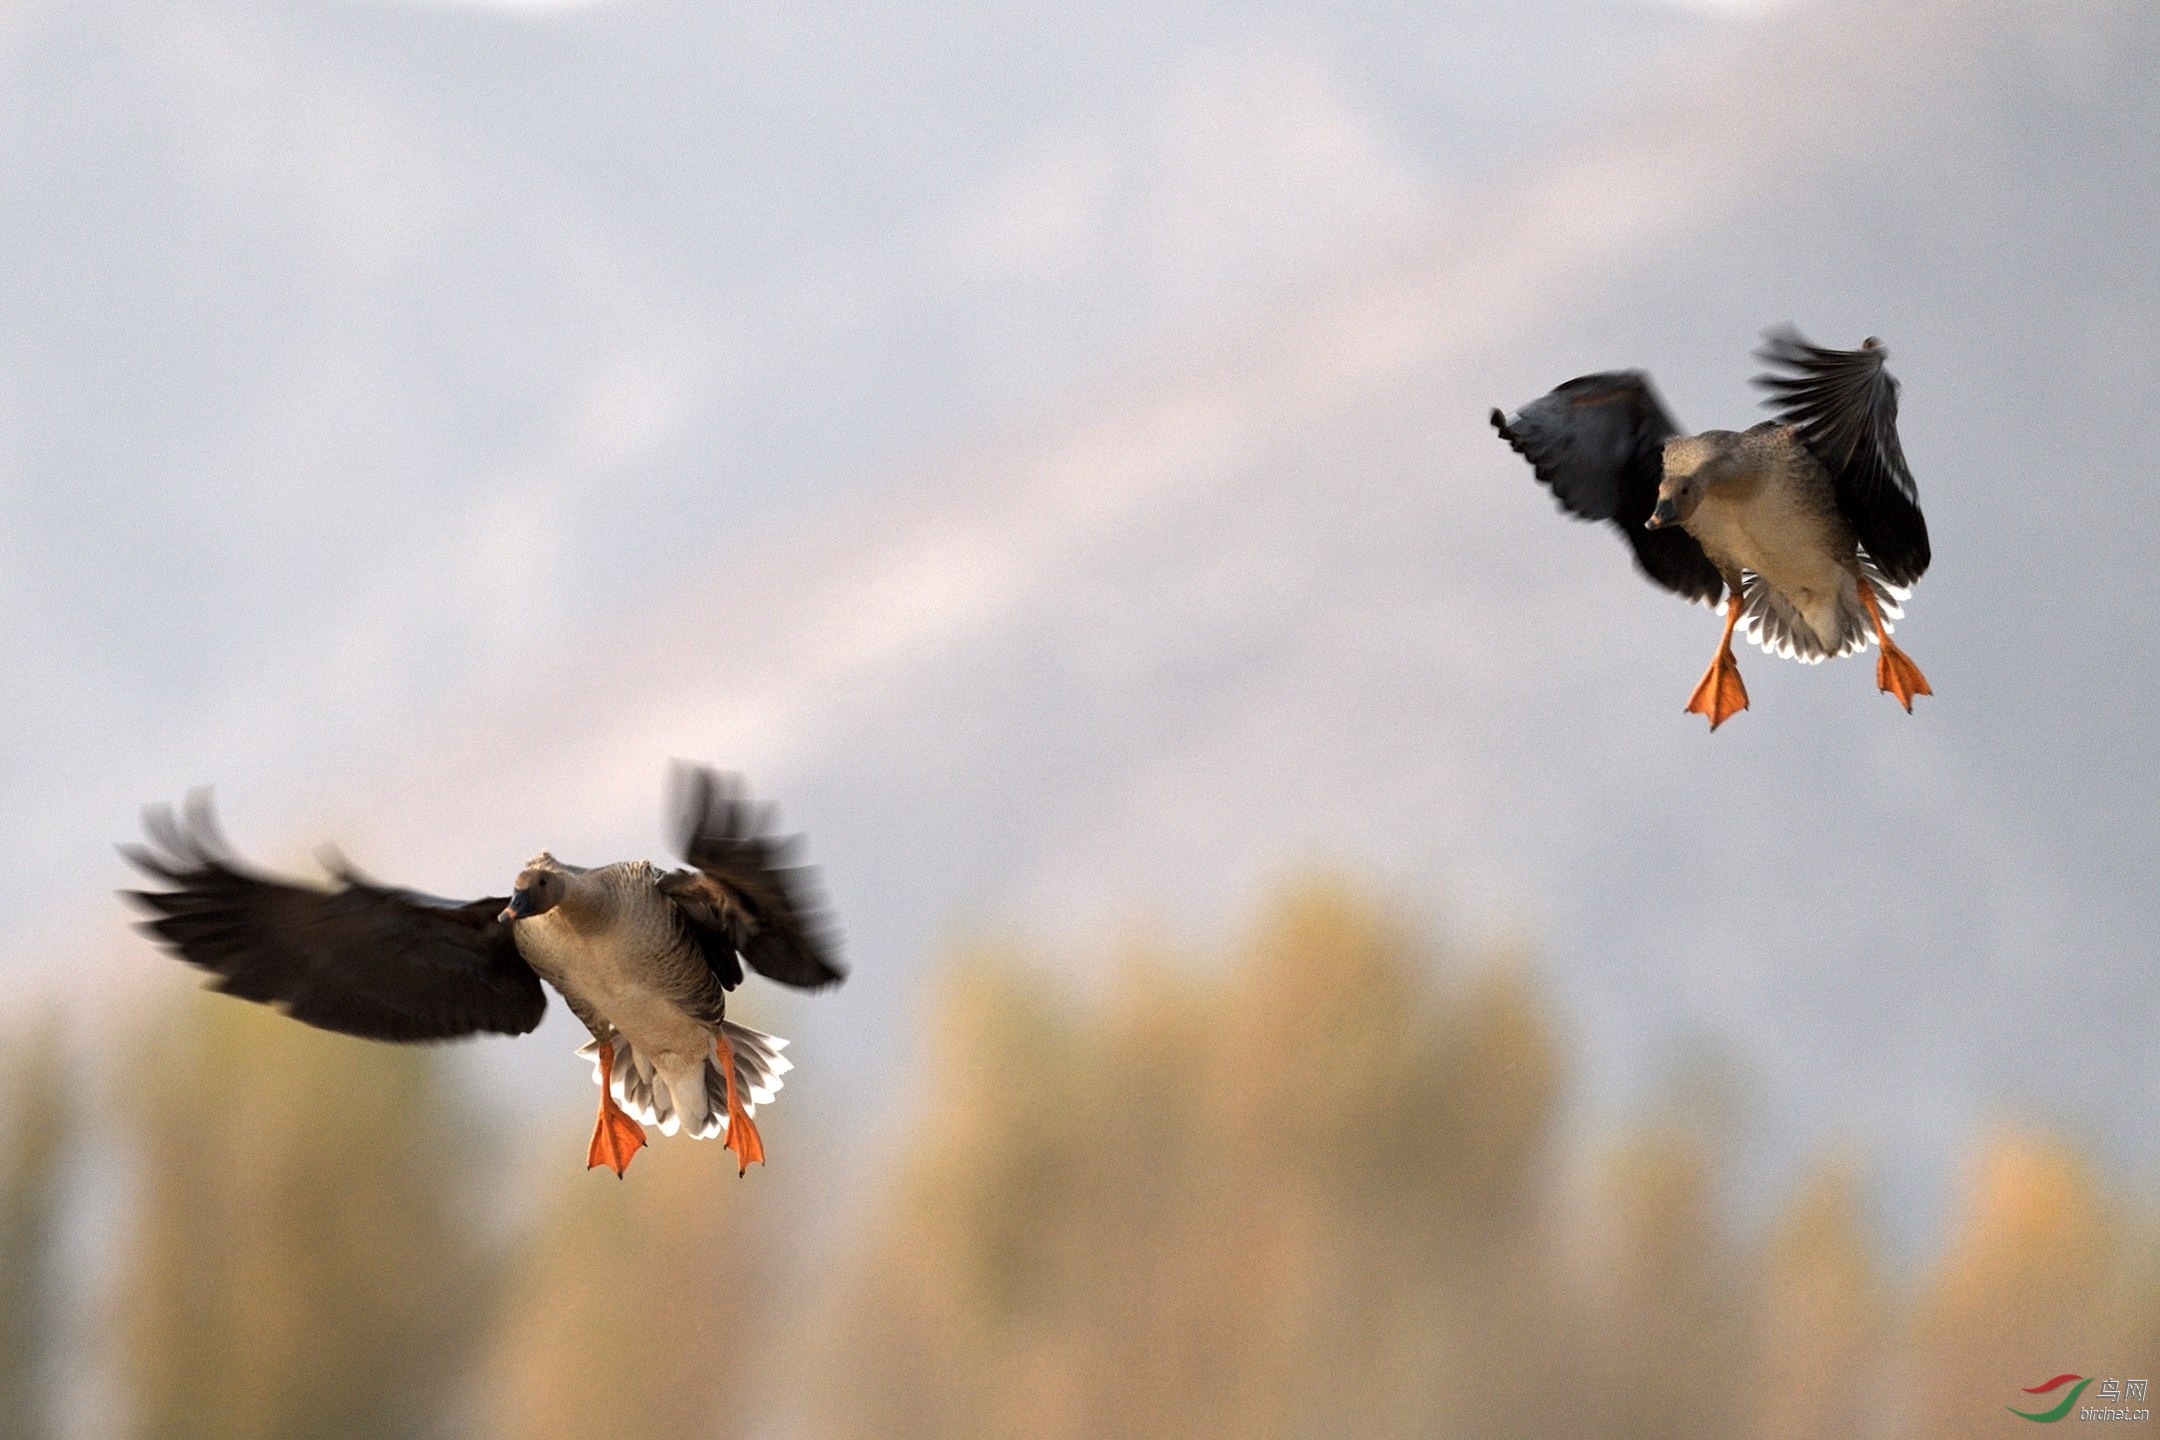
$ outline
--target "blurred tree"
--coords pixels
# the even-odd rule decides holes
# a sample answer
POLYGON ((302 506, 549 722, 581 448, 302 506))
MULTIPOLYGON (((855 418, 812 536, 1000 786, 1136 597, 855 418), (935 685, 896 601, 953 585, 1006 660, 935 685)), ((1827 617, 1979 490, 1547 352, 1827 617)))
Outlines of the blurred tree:
POLYGON ((2139 1357, 2125 1353, 2122 1336, 2109 1333, 2123 1239, 2085 1163, 2066 1146, 2026 1134, 2005 1134, 1982 1153, 1965 1201, 1965 1215, 1924 1295, 1914 1334, 1914 1381, 1911 1394, 1918 1436, 1965 1439, 2001 1413, 2005 1400, 2024 1400, 2017 1388, 2069 1370, 2087 1376, 2118 1375, 2139 1357))
POLYGON ((469 1136, 446 1095, 437 1051, 366 1043, 311 1030, 263 1008, 205 995, 181 1011, 178 1026, 148 1045, 122 1105, 140 1160, 139 1207, 124 1279, 121 1368, 137 1433, 151 1440, 335 1440, 440 1435, 448 1388, 466 1363, 485 1297, 464 1184, 469 1136))
POLYGON ((1413 1413, 1438 1413, 1449 1423, 1417 1432, 1486 1437, 1538 1437, 1579 1432, 1584 1419, 1582 1332, 1554 1238, 1554 1136, 1562 1085, 1562 1063, 1545 1004, 1522 956, 1509 956, 1470 982, 1443 1011, 1438 1039, 1406 1099, 1404 1123, 1425 1128, 1424 1143, 1407 1145, 1395 1208, 1413 1218, 1415 1241, 1399 1256, 1402 1269, 1425 1276, 1419 1290, 1440 1321, 1416 1362, 1428 1398, 1411 1405, 1413 1413))
POLYGON ((1738 1065, 1710 1064, 1673 1125, 1622 1144, 1586 1194, 1562 1185, 1554 1145, 1563 1066, 1543 1002, 1518 956, 1480 967, 1430 944, 1345 885, 1312 882, 1284 893, 1220 968, 1133 948, 1120 956, 1103 1007, 1076 1005, 1015 955, 973 955, 953 970, 931 1012, 929 1109, 840 1296, 817 1389, 821 1432, 843 1437, 1451 1437, 1455 1440, 1888 1437, 1917 1416, 1924 1436, 1977 1434, 2015 1374, 2028 1383, 2064 1368, 2154 1378, 2150 1347, 2160 1328, 2160 1249, 2124 1246, 2084 1169, 2062 1150, 2023 1141, 1996 1146, 1975 1179, 1968 1218, 1927 1292, 1917 1336, 1906 1334, 1873 1252, 1854 1173, 1831 1165, 1806 1181, 1759 1251, 1728 1236, 1718 1200, 1718 1142, 1740 1119, 1728 1096, 1738 1065))
POLYGON ((550 1215, 525 1245, 486 1359, 473 1435, 508 1440, 590 1440, 596 1427, 645 1440, 701 1440, 744 1433, 770 1393, 759 1359, 783 1351, 785 1317, 768 1289, 757 1218, 774 1178, 760 1172, 738 1184, 733 1157, 720 1144, 680 1141, 649 1146, 627 1178, 598 1171, 562 1175, 560 1155, 549 1161, 560 1178, 550 1215))
POLYGON ((1234 1152, 1223 1178, 1252 1213, 1251 1232, 1283 1237, 1285 1277, 1300 1277, 1304 1290, 1266 1283, 1257 1294, 1294 1300, 1274 1331, 1281 1354, 1247 1357, 1256 1390, 1245 1425, 1272 1424, 1278 1433, 1469 1434, 1547 1434, 1562 1410, 1554 1395, 1525 1405, 1521 1381, 1557 1362, 1531 1338, 1547 1331, 1552 1279, 1535 1239, 1542 1227, 1544 1165, 1559 1086, 1557 1048, 1525 968, 1511 961, 1481 971, 1419 939, 1381 908, 1340 883, 1314 882, 1293 888, 1263 916, 1221 1002, 1219 1067, 1205 1094, 1225 1111, 1220 1127, 1234 1152))
POLYGON ((1532 1251, 1558 1067, 1539 1005, 1517 968, 1504 968, 1444 999, 1431 984, 1432 955, 1402 926, 1340 884, 1298 886, 1267 912, 1229 969, 1208 980, 1145 950, 1127 955, 1104 1014, 1059 1002, 1017 961, 977 958, 960 969, 936 1012, 934 1111, 862 1271, 849 1286, 830 1425, 837 1434, 1015 1436, 1551 1433, 1497 1390, 1496 1357, 1523 1351, 1548 1277, 1532 1251))
MULTIPOLYGON (((468 1149, 433 1055, 324 1037, 260 1009, 204 997, 152 1045, 119 1099, 140 1164, 118 1362, 143 1437, 228 1440, 571 1440, 599 1428, 667 1440, 811 1426, 833 1437, 1432 1437, 1436 1440, 1752 1436, 1759 1440, 1918 1440, 1983 1433, 2021 1386, 2064 1370, 2160 1381, 2160 1231, 2122 1216, 2075 1153, 2029 1135, 2000 1138, 1979 1159, 1952 1242, 1905 1318, 1879 1270, 1853 1170, 1826 1165, 1801 1186, 1759 1250, 1735 1243, 1720 1220, 1716 1160, 1733 1066, 1711 1066, 1675 1125, 1620 1145, 1588 1188, 1565 1184, 1555 1143, 1564 1067, 1543 1000, 1520 956, 1470 964, 1341 883, 1312 882, 1285 891, 1219 966, 1132 946, 1116 953, 1101 1005, 1079 1004, 1016 954, 965 955, 928 1006, 926 1108, 825 1308, 805 1324, 788 1308, 824 1262, 771 1253, 792 1175, 736 1183, 717 1145, 657 1144, 628 1179, 561 1171, 502 1288, 490 1285, 465 1205, 468 1149)), ((33 1045, 9 1055, 0 1199, 0 1430, 36 1436, 56 1300, 50 1258, 64 1152, 59 1057, 33 1045)))
POLYGON ((67 1140, 75 1121, 67 1113, 60 1082, 66 1057, 55 1026, 38 1024, 0 1050, 0 1085, 4 1085, 6 1111, 0 1114, 0 1416, 5 1418, 5 1433, 16 1440, 46 1440, 53 1432, 56 1336, 62 1317, 58 1221, 69 1156, 67 1140))
POLYGON ((1703 1143, 1683 1133, 1645 1135, 1621 1148, 1609 1164, 1600 1198, 1604 1224, 1595 1291, 1602 1338, 1597 1432, 1621 1440, 1679 1435, 1714 1436, 1738 1434, 1749 1410, 1752 1382, 1740 1256, 1728 1245, 1719 1222, 1709 1152, 1703 1143))
POLYGON ((1080 1084, 1071 1026, 1022 967, 1005 956, 965 956, 932 997, 926 1088, 931 1113, 907 1127, 912 1139, 888 1212, 872 1218, 871 1261, 845 1283, 833 1385, 820 1397, 838 1433, 894 1437, 1023 1434, 1031 1412, 1045 1435, 1058 1433, 1060 1406, 1036 1400, 1035 1387, 1054 1383, 1046 1357, 1029 1354, 1029 1340, 1049 1332, 1058 1244, 1085 1192, 1083 1118, 1076 1109, 1080 1084))
MULTIPOLYGON (((2119 1367, 2123 1378, 2143 1378, 2160 1385, 2160 1234, 2148 1201, 2134 1241, 2125 1245, 2110 1273, 2111 1298, 2104 1312, 2104 1328, 2110 1342, 2104 1363, 2119 1367)), ((2148 1386, 2146 1408, 2160 1409, 2160 1398, 2148 1386)))
POLYGON ((1757 1330, 1760 1367, 1756 1396, 1756 1433, 1763 1440, 1844 1440, 1879 1431, 1890 1366, 1891 1318, 1886 1291, 1865 1225, 1860 1184, 1851 1165, 1826 1165, 1809 1178, 1768 1241, 1757 1330))

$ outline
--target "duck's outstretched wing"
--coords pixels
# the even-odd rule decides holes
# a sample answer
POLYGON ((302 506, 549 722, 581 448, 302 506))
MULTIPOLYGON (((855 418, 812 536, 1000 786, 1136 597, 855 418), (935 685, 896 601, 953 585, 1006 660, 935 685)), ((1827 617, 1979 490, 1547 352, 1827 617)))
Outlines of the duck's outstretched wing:
POLYGON ((658 882, 721 983, 731 989, 743 979, 742 963, 776 982, 807 989, 818 989, 844 979, 815 869, 793 863, 798 840, 771 834, 771 809, 751 803, 740 777, 722 775, 702 767, 678 766, 673 776, 683 857, 695 869, 670 872, 658 882))
POLYGON ((389 1042, 441 1040, 481 1032, 524 1034, 538 1025, 547 1003, 539 978, 519 955, 508 925, 497 919, 506 902, 500 897, 459 904, 375 885, 340 865, 337 889, 319 889, 254 873, 235 859, 219 833, 206 794, 196 793, 180 817, 162 805, 145 811, 146 847, 122 847, 129 861, 166 888, 123 892, 155 916, 141 926, 175 954, 215 976, 208 988, 275 1007, 299 1021, 327 1030, 389 1042))
POLYGON ((1691 600, 1715 606, 1725 590, 1722 578, 1697 541, 1681 527, 1644 528, 1656 505, 1664 441, 1679 431, 1642 372, 1619 370, 1572 379, 1508 417, 1495 408, 1490 421, 1504 440, 1530 463, 1538 479, 1550 487, 1561 507, 1577 517, 1613 522, 1627 540, 1643 573, 1660 585, 1691 600))
POLYGON ((1837 351, 1811 345, 1789 326, 1768 332, 1756 357, 1780 371, 1756 376, 1756 383, 1771 392, 1763 403, 1796 430, 1803 444, 1831 476, 1840 509, 1875 565, 1896 586, 1910 586, 1926 571, 1932 554, 1914 479, 1906 463, 1896 429, 1898 383, 1886 369, 1887 351, 1871 336, 1858 351, 1837 351))

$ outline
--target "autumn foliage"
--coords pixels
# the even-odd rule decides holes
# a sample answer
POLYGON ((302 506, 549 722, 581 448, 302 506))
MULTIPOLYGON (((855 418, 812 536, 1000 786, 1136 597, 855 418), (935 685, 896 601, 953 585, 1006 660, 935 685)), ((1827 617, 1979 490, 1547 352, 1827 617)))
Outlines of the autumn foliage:
POLYGON ((2009 1129, 1975 1155, 1934 1252, 1901 1266, 1880 1251, 1864 1174, 1826 1136, 1823 1160, 1775 1197, 1737 1206, 1715 1130, 1655 1114, 1624 1136, 1584 1135, 1568 1112, 1566 1045, 1524 957, 1456 953, 1346 886, 1313 882, 1281 895, 1218 957, 1127 949, 1071 980, 1020 954, 978 949, 944 966, 895 1156, 866 1176, 820 1175, 799 1149, 820 1122, 797 1098, 795 1168, 736 1181, 719 1146, 660 1144, 621 1182, 536 1157, 480 1129, 436 1051, 371 1046, 311 1032, 255 1008, 207 997, 168 1020, 96 1124, 63 1123, 51 1036, 0 1046, 11 1080, 0 1109, 0 1411, 43 1440, 66 1404, 105 1416, 111 1435, 287 1440, 340 1436, 495 1437, 985 1437, 1757 1437, 1761 1440, 1923 1440, 2003 1433, 2019 1387, 2062 1371, 2130 1377, 2160 1372, 2160 1259, 2153 1219, 2058 1139, 2009 1129), (110 1218, 87 1242, 59 1243, 82 1193, 110 1218))

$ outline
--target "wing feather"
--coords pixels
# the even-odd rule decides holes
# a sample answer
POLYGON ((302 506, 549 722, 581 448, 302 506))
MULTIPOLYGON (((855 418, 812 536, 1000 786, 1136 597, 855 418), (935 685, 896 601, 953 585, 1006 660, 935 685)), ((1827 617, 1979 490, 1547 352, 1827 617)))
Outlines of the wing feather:
POLYGON ((1768 332, 1757 357, 1776 369, 1755 378, 1757 384, 1770 392, 1763 402, 1795 429, 1803 444, 1831 475, 1839 507, 1869 557, 1893 584, 1910 587, 1929 568, 1931 549, 1917 491, 1897 434, 1898 383, 1886 368, 1888 352, 1871 336, 1859 350, 1839 351, 1813 346, 1789 326, 1768 332))
POLYGON ((211 989, 275 1007, 310 1026, 389 1042, 439 1040, 480 1032, 524 1034, 538 1025, 547 1003, 539 979, 518 953, 509 927, 498 920, 503 897, 457 904, 375 884, 342 867, 337 888, 324 890, 254 873, 234 858, 219 832, 206 794, 195 794, 181 817, 162 805, 144 812, 148 847, 122 847, 131 863, 165 888, 123 892, 153 916, 140 927, 180 958, 212 974, 211 989))
POLYGON ((670 872, 658 882, 722 983, 731 989, 742 980, 744 963, 769 979, 800 988, 819 989, 845 978, 815 869, 794 862, 798 841, 773 834, 771 810, 751 803, 739 777, 721 775, 707 768, 678 766, 675 777, 684 858, 694 869, 670 872))
POLYGON ((1628 542, 1640 570, 1654 582, 1690 600, 1715 605, 1724 592, 1723 579, 1692 536, 1678 526, 1647 530, 1662 473, 1662 444, 1679 431, 1642 371, 1615 371, 1572 379, 1508 417, 1495 409, 1490 420, 1502 438, 1531 464, 1538 479, 1549 487, 1563 509, 1582 518, 1612 522, 1628 542))

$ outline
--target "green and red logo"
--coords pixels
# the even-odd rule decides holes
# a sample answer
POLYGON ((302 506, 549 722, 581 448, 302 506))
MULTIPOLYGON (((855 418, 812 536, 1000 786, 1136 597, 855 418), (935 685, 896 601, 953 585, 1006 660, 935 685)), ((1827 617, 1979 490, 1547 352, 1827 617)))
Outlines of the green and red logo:
POLYGON ((2075 1407, 2081 1394, 2093 1381, 2089 1378, 2065 1372, 2035 1387, 2024 1387, 2024 1393, 2031 1395, 2042 1395, 2051 1393, 2066 1385, 2072 1387, 2059 1403, 2044 1411, 2030 1412, 2006 1406, 2010 1413, 2038 1423, 2056 1423, 2066 1418, 2075 1407))

